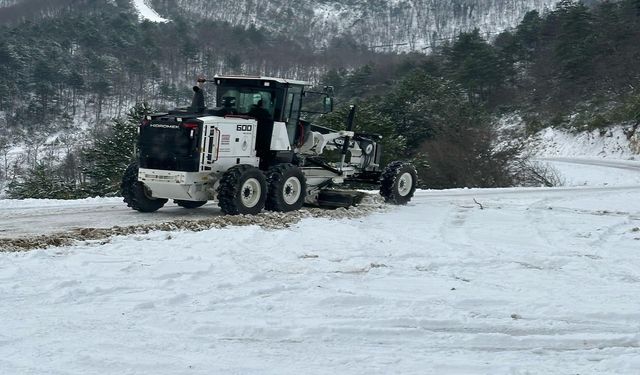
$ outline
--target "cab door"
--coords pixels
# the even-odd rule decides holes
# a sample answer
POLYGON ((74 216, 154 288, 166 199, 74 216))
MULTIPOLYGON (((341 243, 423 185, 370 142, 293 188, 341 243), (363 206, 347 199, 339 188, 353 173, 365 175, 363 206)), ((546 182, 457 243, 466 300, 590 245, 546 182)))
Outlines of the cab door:
POLYGON ((303 88, 299 86, 288 87, 286 98, 283 118, 286 124, 290 145, 294 145, 294 139, 300 116, 302 97, 302 92, 303 88))

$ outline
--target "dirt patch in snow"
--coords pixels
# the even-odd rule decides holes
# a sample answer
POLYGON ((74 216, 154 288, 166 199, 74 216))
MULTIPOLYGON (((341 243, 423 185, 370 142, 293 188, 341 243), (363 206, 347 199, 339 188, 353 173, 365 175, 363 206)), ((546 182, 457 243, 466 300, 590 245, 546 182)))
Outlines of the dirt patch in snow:
POLYGON ((113 237, 140 234, 145 234, 155 231, 178 231, 182 230, 195 232, 232 226, 250 226, 255 225, 271 230, 286 228, 305 218, 351 219, 363 217, 376 212, 380 212, 390 208, 379 196, 367 197, 358 207, 332 209, 314 208, 305 208, 298 211, 285 213, 271 212, 266 212, 256 215, 219 216, 208 219, 189 220, 181 219, 156 223, 125 226, 116 226, 109 228, 85 228, 45 235, 23 238, 12 238, 0 239, 0 252, 18 252, 55 247, 70 246, 82 241, 89 241, 103 244, 108 242, 113 237))

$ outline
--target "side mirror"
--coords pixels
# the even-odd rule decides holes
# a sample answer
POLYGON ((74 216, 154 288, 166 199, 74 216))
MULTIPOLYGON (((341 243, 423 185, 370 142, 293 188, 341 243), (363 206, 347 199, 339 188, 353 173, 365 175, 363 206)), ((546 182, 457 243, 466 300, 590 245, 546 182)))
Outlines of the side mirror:
POLYGON ((314 110, 301 109, 300 113, 301 112, 309 114, 327 114, 333 111, 334 107, 333 99, 332 94, 332 87, 325 87, 324 92, 314 91, 304 91, 303 94, 306 97, 311 97, 310 101, 314 110), (320 105, 323 105, 321 110, 320 105))
POLYGON ((324 100, 324 111, 325 113, 329 113, 333 111, 333 99, 334 98, 326 96, 324 100))

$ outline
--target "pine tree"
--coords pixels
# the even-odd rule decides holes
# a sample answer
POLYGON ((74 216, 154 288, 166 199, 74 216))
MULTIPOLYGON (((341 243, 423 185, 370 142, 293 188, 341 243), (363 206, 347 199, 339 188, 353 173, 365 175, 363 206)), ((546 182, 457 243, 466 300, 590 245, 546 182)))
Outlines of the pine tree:
POLYGON ((519 59, 525 61, 531 61, 534 59, 536 51, 540 42, 540 37, 542 20, 538 11, 531 11, 526 14, 521 23, 517 26, 516 35, 518 45, 519 59))
POLYGON ((140 122, 145 113, 149 113, 151 109, 147 103, 138 104, 128 112, 126 119, 115 119, 108 133, 95 141, 93 147, 84 153, 83 158, 85 162, 84 173, 88 181, 86 188, 90 195, 100 195, 113 196, 118 194, 121 178, 126 168, 135 158, 134 152, 137 139, 137 130, 140 122))
POLYGON ((416 150, 425 140, 435 138, 444 128, 465 129, 483 124, 485 120, 480 114, 481 108, 467 100, 461 87, 454 82, 438 77, 434 77, 420 71, 415 71, 402 79, 393 89, 383 104, 383 106, 396 124, 396 131, 407 140, 407 145, 410 150, 416 150))
POLYGON ((40 163, 29 169, 22 179, 15 179, 10 182, 7 187, 7 193, 9 198, 16 199, 37 198, 35 199, 72 199, 77 197, 75 186, 62 180, 58 175, 57 171, 44 163, 40 163))
POLYGON ((573 81, 580 81, 586 79, 590 76, 593 56, 596 51, 592 48, 594 43, 595 36, 594 34, 592 14, 585 5, 568 0, 563 0, 558 6, 557 11, 561 27, 560 32, 557 36, 555 47, 555 54, 557 63, 562 67, 562 76, 573 81))
POLYGON ((504 62, 493 47, 480 36, 479 30, 475 29, 473 32, 460 34, 459 36, 450 48, 445 49, 445 55, 447 59, 447 70, 451 78, 461 84, 466 90, 470 101, 474 102, 479 101, 484 102, 492 92, 503 84, 505 77, 505 66, 504 62))
POLYGON ((346 72, 342 70, 340 71, 334 69, 330 69, 323 77, 321 81, 324 85, 330 86, 334 87, 335 93, 340 94, 342 87, 344 83, 346 72))
POLYGON ((374 72, 374 68, 370 63, 357 69, 346 78, 342 94, 349 97, 362 98, 371 90, 372 82, 372 77, 374 72))

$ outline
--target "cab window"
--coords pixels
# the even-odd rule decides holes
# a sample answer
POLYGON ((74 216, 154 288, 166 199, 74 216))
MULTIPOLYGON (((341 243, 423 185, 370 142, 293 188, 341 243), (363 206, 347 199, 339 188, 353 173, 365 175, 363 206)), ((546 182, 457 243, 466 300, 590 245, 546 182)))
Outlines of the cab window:
POLYGON ((226 107, 232 110, 237 114, 244 115, 248 114, 254 106, 258 105, 258 101, 262 100, 262 106, 273 118, 276 101, 276 97, 274 91, 268 90, 242 87, 240 88, 226 87, 219 91, 217 99, 217 107, 226 107))

